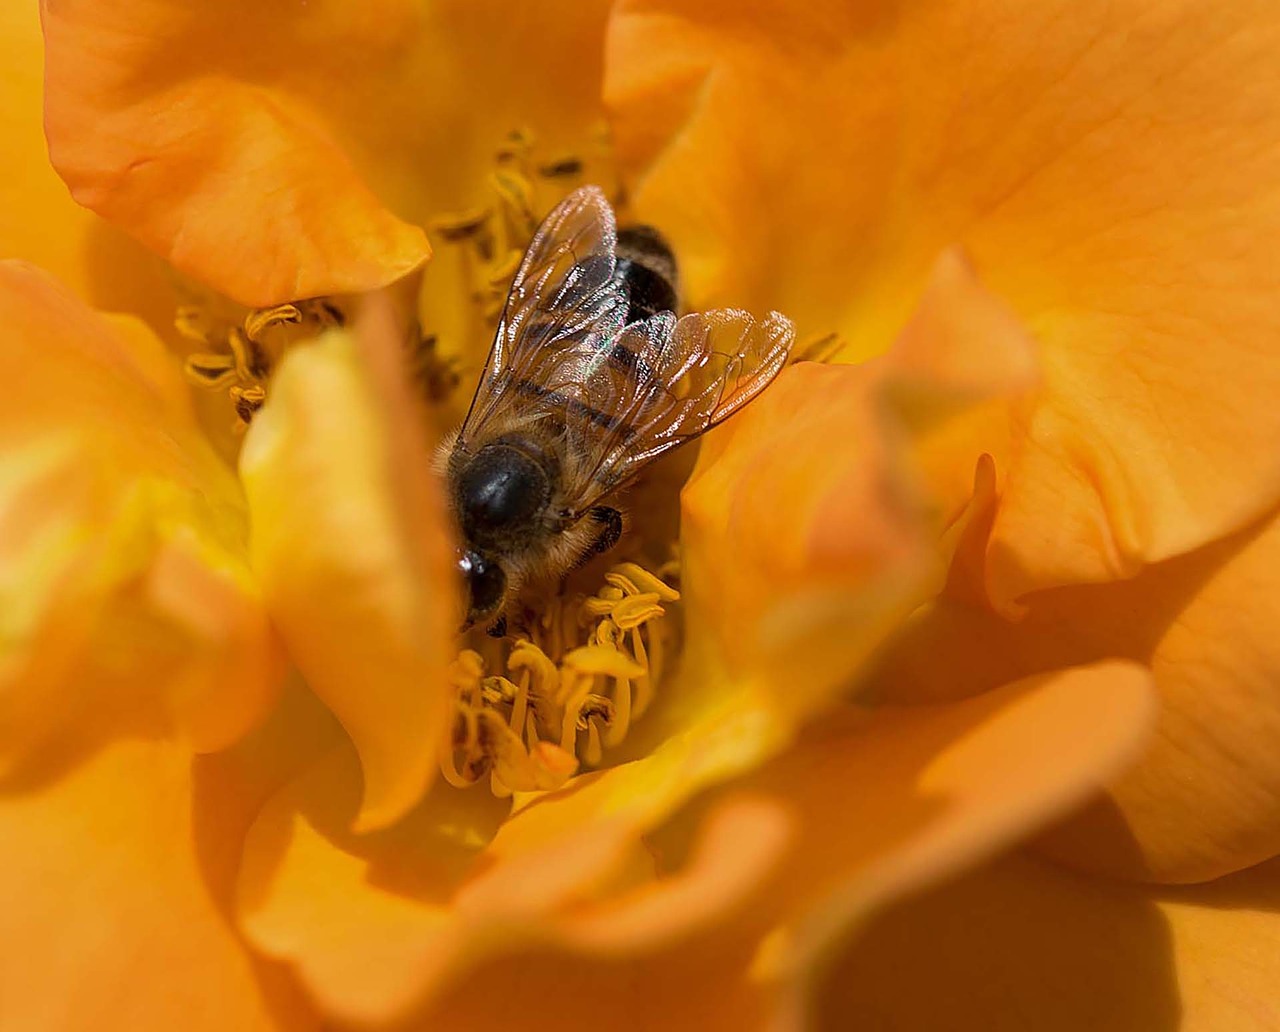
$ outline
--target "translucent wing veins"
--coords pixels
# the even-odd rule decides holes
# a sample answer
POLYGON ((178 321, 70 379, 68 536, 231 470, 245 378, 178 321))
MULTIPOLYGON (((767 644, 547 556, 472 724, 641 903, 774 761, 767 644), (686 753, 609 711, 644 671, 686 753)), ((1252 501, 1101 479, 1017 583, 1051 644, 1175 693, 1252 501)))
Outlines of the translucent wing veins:
POLYGON ((733 414, 763 390, 784 365, 795 335, 789 320, 773 311, 760 322, 744 311, 729 308, 677 317, 666 311, 626 326, 627 290, 616 275, 616 225, 607 200, 596 187, 576 190, 549 215, 534 237, 515 277, 482 378, 458 441, 465 447, 482 445, 488 437, 523 429, 558 440, 565 502, 571 513, 580 515, 662 453, 695 438, 733 414))

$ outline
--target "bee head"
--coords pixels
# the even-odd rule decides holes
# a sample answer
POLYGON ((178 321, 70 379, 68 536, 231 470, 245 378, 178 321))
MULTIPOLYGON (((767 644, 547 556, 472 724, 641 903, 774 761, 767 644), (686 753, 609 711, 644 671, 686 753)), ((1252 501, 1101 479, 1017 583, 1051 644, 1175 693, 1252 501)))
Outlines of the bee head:
POLYGON ((505 573, 497 562, 473 550, 460 552, 457 565, 463 577, 467 595, 467 617, 465 626, 469 627, 477 622, 489 619, 496 614, 504 598, 507 582, 505 573))

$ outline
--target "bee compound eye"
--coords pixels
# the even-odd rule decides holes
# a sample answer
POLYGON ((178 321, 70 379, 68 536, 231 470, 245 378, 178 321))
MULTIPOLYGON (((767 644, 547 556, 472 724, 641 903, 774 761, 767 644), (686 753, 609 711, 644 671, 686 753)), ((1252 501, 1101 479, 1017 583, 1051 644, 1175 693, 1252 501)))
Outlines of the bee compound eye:
POLYGON ((464 577, 468 592, 468 621, 473 622, 492 614, 500 604, 506 587, 506 575, 498 563, 474 551, 467 551, 460 556, 458 566, 464 577))

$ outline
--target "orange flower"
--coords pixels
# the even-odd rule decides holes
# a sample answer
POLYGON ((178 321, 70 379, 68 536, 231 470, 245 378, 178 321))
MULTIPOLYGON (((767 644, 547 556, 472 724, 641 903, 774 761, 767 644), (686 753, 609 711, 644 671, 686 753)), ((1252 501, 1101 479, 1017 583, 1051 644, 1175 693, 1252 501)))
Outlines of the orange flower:
MULTIPOLYGON (((0 879, 7 948, 0 994, 20 1024, 247 1027, 328 1023, 745 1028, 817 1014, 839 1028, 879 1011, 932 1027, 931 1000, 975 1027, 1049 1022, 1058 1010, 1023 977, 1013 1010, 956 976, 898 1005, 869 961, 922 928, 945 960, 957 921, 978 912, 1011 919, 985 937, 995 967, 1010 947, 1029 957, 1011 907, 1074 923, 1056 955, 1085 992, 1116 967, 1078 970, 1072 950, 1094 929, 1121 933, 1123 971, 1190 971, 1225 934, 1266 942, 1265 923, 1220 909, 1229 887, 1150 900, 1014 856, 982 866, 1113 780, 1109 801, 1044 835, 1037 848, 1094 867, 1179 878, 1213 875, 1276 853, 1260 722, 1235 708, 1265 698, 1270 601, 1265 523, 1278 501, 1269 437, 1265 240, 1274 106, 1246 72, 1264 54, 1230 20, 1198 3, 1152 13, 1046 8, 1015 19, 983 2, 910 10, 622 3, 498 5, 397 0, 283 12, 266 5, 44 0, 50 156, 74 194, 183 272, 188 376, 227 391, 246 429, 234 477, 217 462, 151 333, 104 319, 29 267, 0 270, 6 366, 35 386, 0 416, 0 581, 10 601, 0 642, 0 820, 17 857, 0 879), (467 404, 464 387, 431 414, 420 403, 478 372, 493 307, 533 219, 574 177, 609 178, 596 126, 607 109, 632 213, 672 232, 694 303, 784 308, 810 338, 838 332, 842 364, 799 363, 705 443, 680 496, 680 536, 664 530, 685 466, 662 467, 636 492, 633 560, 545 604, 526 641, 455 652, 451 543, 423 429, 467 404), (1153 674, 1163 733, 1127 776, 1151 718, 1153 674), (1137 912, 1175 927, 1174 958, 1154 944, 1137 912), (1215 671, 1223 715, 1204 710, 1203 671, 1215 671), (679 593, 654 574, 677 541, 679 593), (1121 852, 1115 814, 1138 836, 1141 863, 1121 852), (406 376, 403 341, 416 346, 421 378, 406 376), (1206 330, 1232 361, 1207 365, 1206 330), (1213 649, 1249 634, 1246 656, 1213 649)), ((87 298, 155 313, 166 295, 152 284, 126 296, 26 227, 0 237, 12 255, 44 260, 87 298)), ((1229 1004, 1197 983, 1181 991, 1187 1014, 1231 1028, 1274 974, 1265 962, 1229 972, 1229 1004)), ((47 190, 41 201, 69 237, 106 232, 47 190)), ((1125 1014, 1166 1019, 1172 988, 1141 985, 1125 1014)), ((1255 893, 1272 871, 1235 883, 1255 893)))

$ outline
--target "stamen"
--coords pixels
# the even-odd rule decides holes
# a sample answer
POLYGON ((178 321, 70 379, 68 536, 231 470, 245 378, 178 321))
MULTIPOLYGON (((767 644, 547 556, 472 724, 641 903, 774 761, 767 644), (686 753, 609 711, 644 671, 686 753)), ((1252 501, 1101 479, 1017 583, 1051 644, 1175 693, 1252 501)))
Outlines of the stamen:
POLYGON ((237 385, 231 387, 229 392, 238 415, 243 424, 247 425, 265 402, 266 394, 265 389, 259 385, 244 387, 237 385))
POLYGON ((506 164, 517 163, 523 165, 527 160, 534 147, 536 141, 533 132, 526 128, 517 128, 508 133, 505 144, 496 152, 496 159, 499 164, 506 164))
POLYGON ((455 243, 469 239, 481 231, 492 215, 491 208, 474 208, 461 213, 443 216, 430 221, 427 228, 432 232, 437 233, 447 242, 455 243))
POLYGON ((631 727, 651 704, 663 657, 666 607, 679 599, 679 593, 657 576, 632 561, 609 569, 598 592, 590 597, 562 594, 548 601, 526 635, 514 639, 488 672, 479 653, 465 648, 450 670, 458 715, 440 762, 444 778, 456 787, 473 784, 488 771, 490 789, 497 795, 558 787, 582 766, 595 767, 626 740, 631 727))
POLYGON ((257 384, 267 375, 269 368, 266 358, 262 351, 244 331, 237 327, 228 332, 227 341, 239 382, 257 384))
POLYGON ((201 386, 213 389, 219 389, 227 386, 238 378, 238 373, 235 362, 230 355, 205 353, 197 353, 189 356, 186 362, 186 371, 188 376, 198 381, 201 386))
POLYGON ((273 325, 286 324, 296 325, 302 321, 302 313, 297 306, 292 304, 285 304, 270 308, 253 311, 244 320, 243 333, 250 340, 257 339, 265 329, 273 325))
POLYGON ((445 402, 460 382, 460 375, 456 360, 441 356, 437 347, 437 337, 433 335, 421 335, 412 356, 411 371, 421 386, 428 400, 437 403, 445 402))
POLYGON ((463 650, 451 666, 450 681, 457 693, 454 717, 439 760, 442 775, 449 784, 459 788, 469 787, 489 773, 491 791, 502 798, 514 791, 546 790, 558 787, 577 770, 577 758, 545 742, 534 742, 530 745, 508 725, 501 712, 501 706, 519 696, 519 689, 504 677, 484 677, 481 656, 472 650, 463 650))
POLYGON ((838 332, 833 331, 828 333, 812 337, 794 348, 788 360, 788 364, 803 361, 831 363, 845 347, 845 342, 838 332))
POLYGON ((539 175, 545 178, 564 178, 578 176, 583 171, 583 163, 581 159, 574 156, 567 156, 539 166, 538 171, 539 175))
MULTIPOLYGON (((456 332, 468 340, 448 341, 448 354, 464 353, 471 337, 482 339, 491 334, 501 316, 510 284, 536 228, 540 211, 540 184, 550 181, 556 193, 562 193, 572 178, 581 175, 588 162, 579 154, 560 154, 535 163, 536 138, 531 131, 521 128, 510 131, 495 153, 495 168, 485 179, 490 199, 463 211, 442 214, 428 222, 428 229, 440 244, 454 247, 462 262, 462 273, 475 316, 475 325, 456 332)), ((430 326, 424 336, 434 340, 436 328, 430 326)))
POLYGON ((534 186, 525 172, 508 169, 500 169, 490 176, 491 185, 499 197, 500 212, 510 219, 520 237, 526 239, 531 238, 538 222, 534 200, 534 186))
POLYGON ((265 402, 271 371, 285 350, 295 342, 344 321, 341 310, 326 298, 315 298, 246 312, 239 325, 218 324, 200 305, 184 305, 175 312, 175 328, 182 337, 210 349, 193 352, 185 361, 184 371, 189 382, 206 389, 225 390, 238 419, 237 428, 243 429, 265 402))

